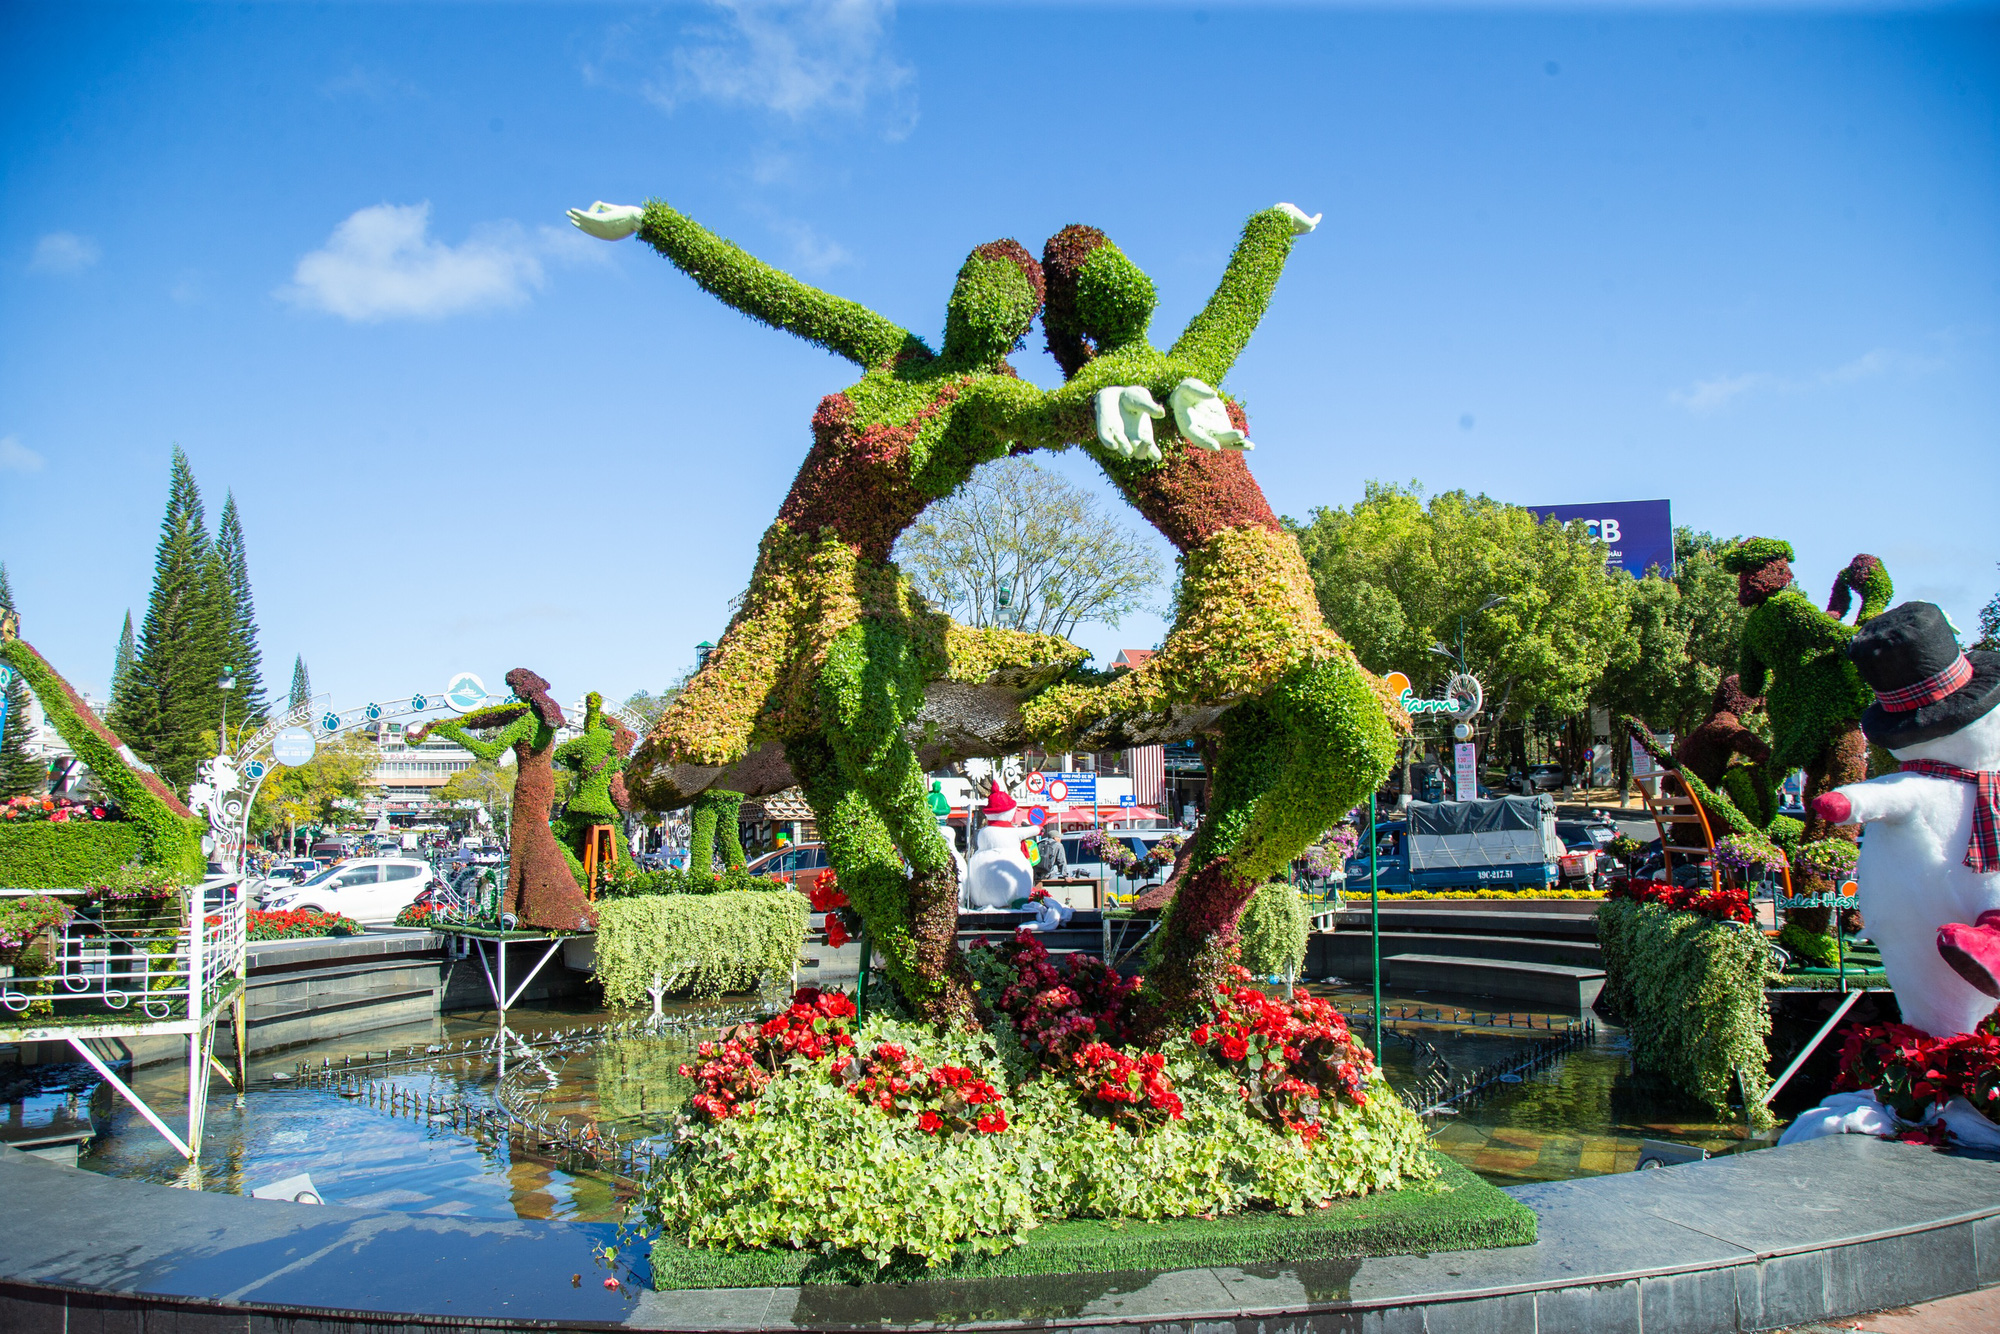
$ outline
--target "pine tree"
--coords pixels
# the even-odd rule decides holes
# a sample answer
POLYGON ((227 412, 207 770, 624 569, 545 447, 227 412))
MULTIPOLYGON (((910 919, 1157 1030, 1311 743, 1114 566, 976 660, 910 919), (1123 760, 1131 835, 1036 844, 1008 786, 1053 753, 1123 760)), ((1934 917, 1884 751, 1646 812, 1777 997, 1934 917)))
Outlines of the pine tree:
MULTIPOLYGON (((28 750, 28 742, 34 730, 33 697, 23 676, 15 672, 5 691, 5 722, 0 734, 0 797, 40 793, 45 790, 46 766, 28 750)), ((0 611, 17 611, 4 564, 0 564, 0 611)))
POLYGON ((301 655, 295 655, 295 664, 288 701, 288 707, 295 708, 310 701, 312 692, 308 670, 301 655))
POLYGON ((197 775, 197 766, 207 753, 202 734, 218 727, 222 699, 216 683, 228 639, 228 623, 218 564, 206 533, 205 512, 186 455, 176 446, 171 465, 169 495, 156 558, 155 577, 123 703, 115 710, 110 724, 163 779, 184 791, 197 775))
POLYGON ((218 526, 216 549, 225 579, 229 622, 225 662, 234 667, 236 684, 230 703, 232 715, 238 715, 244 724, 268 721, 268 702, 261 673, 261 659, 244 539, 232 491, 227 497, 218 526))
POLYGON ((128 607, 117 649, 111 681, 111 693, 112 709, 116 709, 136 658, 136 639, 131 614, 128 607))

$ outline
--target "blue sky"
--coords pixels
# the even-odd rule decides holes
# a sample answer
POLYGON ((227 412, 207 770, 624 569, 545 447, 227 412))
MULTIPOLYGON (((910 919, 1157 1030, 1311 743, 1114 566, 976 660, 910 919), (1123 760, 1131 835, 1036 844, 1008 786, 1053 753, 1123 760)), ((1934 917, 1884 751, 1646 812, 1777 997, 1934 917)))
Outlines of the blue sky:
MULTIPOLYGON (((172 444, 189 452, 213 517, 232 488, 243 511, 270 681, 282 689, 295 651, 343 705, 439 687, 452 672, 534 666, 565 696, 666 685, 718 632, 801 456, 817 398, 852 382, 851 367, 725 310, 638 243, 592 243, 565 226, 565 207, 663 197, 760 255, 930 334, 966 251, 1010 234, 1031 247, 1073 220, 1103 226, 1160 284, 1162 343, 1206 297, 1245 215, 1283 199, 1327 217, 1296 249, 1272 310, 1227 385, 1250 406, 1255 471, 1281 513, 1353 502, 1371 477, 1539 503, 1670 497, 1679 523, 1788 537, 1813 594, 1858 550, 1883 556, 1903 596, 1936 599, 1967 629, 2000 582, 2000 17, 1994 9, 1586 8, 894 7, 831 5, 0 7, 0 544, 30 638, 83 688, 103 690, 124 611, 143 612, 172 444)), ((1078 636, 1101 654, 1159 637, 1156 617, 1078 636)), ((1023 373, 1054 380, 1037 336, 1023 373)), ((1109 496, 1080 458, 1060 466, 1109 496)))

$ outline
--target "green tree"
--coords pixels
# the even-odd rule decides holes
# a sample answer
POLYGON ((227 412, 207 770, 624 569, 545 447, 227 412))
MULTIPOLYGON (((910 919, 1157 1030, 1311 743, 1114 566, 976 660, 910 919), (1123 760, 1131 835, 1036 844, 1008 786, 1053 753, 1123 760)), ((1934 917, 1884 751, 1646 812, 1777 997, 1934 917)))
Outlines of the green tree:
POLYGON ((295 655, 295 664, 287 703, 289 708, 296 708, 302 704, 309 703, 312 697, 312 690, 308 671, 301 655, 295 655))
POLYGON ((1465 664, 1484 686, 1489 721, 1520 723, 1538 706, 1558 716, 1579 712, 1600 680, 1625 632, 1629 579, 1614 578, 1604 569, 1605 549, 1581 524, 1539 523, 1529 510, 1455 490, 1426 499, 1421 487, 1370 482, 1362 501, 1349 508, 1318 508, 1305 525, 1286 521, 1300 539, 1326 619, 1373 672, 1402 671, 1423 695, 1457 668, 1435 649, 1456 650, 1462 627, 1465 664))
POLYGON ((288 847, 300 824, 331 824, 337 817, 337 801, 362 801, 371 787, 382 753, 372 737, 358 731, 344 733, 321 742, 312 760, 297 767, 280 766, 267 778, 259 795, 259 810, 273 822, 287 828, 288 847))
MULTIPOLYGON (((42 793, 45 789, 47 770, 42 761, 29 752, 28 743, 35 729, 33 696, 23 675, 14 671, 5 691, 5 727, 0 729, 0 797, 42 793)), ((4 562, 0 563, 0 611, 17 612, 4 562)))
POLYGON ((111 699, 115 707, 136 659, 136 638, 130 608, 126 612, 114 660, 114 667, 111 679, 111 699))
POLYGON ((1122 617, 1142 606, 1145 593, 1157 582, 1159 563, 1154 550, 1137 532, 1106 515, 1088 494, 1027 458, 1014 455, 981 466, 957 491, 930 506, 898 543, 893 557, 932 604, 975 628, 1000 627, 1068 637, 1081 622, 1101 622, 1115 627, 1122 617))
POLYGON ((466 768, 451 775, 437 791, 434 798, 439 803, 476 803, 486 806, 494 821, 494 833, 496 837, 504 838, 512 803, 514 780, 511 770, 491 761, 475 758, 466 768))
POLYGON ((1987 651, 2000 651, 2000 592, 1996 594, 1979 612, 1980 639, 1972 647, 1987 651))
POLYGON ((625 714, 639 724, 642 737, 655 726, 668 707, 680 692, 678 687, 668 689, 656 694, 643 688, 628 696, 621 707, 625 714))
POLYGON ((200 737, 220 720, 222 693, 216 683, 228 642, 229 618, 198 487, 184 452, 174 448, 169 495, 156 557, 154 582, 123 699, 114 701, 112 726, 164 780, 185 792, 203 756, 200 737))
POLYGON ((228 493, 218 527, 215 554, 222 582, 221 596, 226 605, 228 618, 225 662, 234 668, 236 684, 231 702, 233 712, 239 712, 247 723, 268 721, 269 707, 263 680, 253 597, 247 566, 247 552, 233 493, 228 493))

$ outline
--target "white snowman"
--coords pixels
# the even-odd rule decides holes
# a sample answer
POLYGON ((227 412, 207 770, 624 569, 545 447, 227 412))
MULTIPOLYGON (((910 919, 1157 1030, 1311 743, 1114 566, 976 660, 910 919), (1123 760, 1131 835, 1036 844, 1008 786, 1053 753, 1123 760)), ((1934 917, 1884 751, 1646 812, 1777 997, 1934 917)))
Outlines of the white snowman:
MULTIPOLYGON (((1993 1011, 2000 996, 2000 707, 2000 653, 1961 650, 1949 622, 1934 604, 1912 601, 1875 617, 1859 628, 1848 652, 1877 697, 1861 719, 1865 735, 1901 761, 1901 771, 1839 788, 1816 799, 1814 812, 1835 823, 1865 825, 1857 871, 1859 904, 1906 1023, 1936 1037, 1968 1032, 1993 1011)), ((1867 1093, 1840 1095, 1799 1118, 1782 1142, 1848 1131, 1884 1134, 1892 1124, 1867 1093)), ((1944 1113, 1961 1139, 2000 1141, 2000 1131, 1966 1108, 1970 1120, 1944 1113)))
POLYGON ((1016 899, 1029 898, 1034 885, 1033 869, 1022 848, 1023 831, 1011 825, 1018 805, 997 778, 985 808, 985 822, 979 831, 977 845, 969 861, 964 881, 963 907, 972 911, 1006 910, 1016 899))

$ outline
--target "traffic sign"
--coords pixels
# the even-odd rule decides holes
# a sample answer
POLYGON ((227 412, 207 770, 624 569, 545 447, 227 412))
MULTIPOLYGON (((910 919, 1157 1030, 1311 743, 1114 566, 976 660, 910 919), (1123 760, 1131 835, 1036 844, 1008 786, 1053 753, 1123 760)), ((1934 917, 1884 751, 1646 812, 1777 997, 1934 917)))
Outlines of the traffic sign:
POLYGON ((288 727, 279 732, 272 742, 272 757, 275 761, 288 767, 295 767, 311 760, 316 752, 316 744, 310 732, 301 727, 288 727))
POLYGON ((1131 794, 1120 795, 1119 802, 1120 806, 1133 806, 1137 804, 1136 796, 1131 794))
POLYGON ((1047 812, 1043 807, 1032 807, 1029 812, 1030 823, 1035 826, 1039 826, 1045 823, 1047 812))
POLYGON ((1070 786, 1064 778, 1058 778, 1048 782, 1046 786, 1046 794, 1051 801, 1058 802, 1066 802, 1070 796, 1070 786))
POLYGON ((1044 792, 1047 780, 1041 772, 1033 771, 1028 774, 1025 780, 1025 785, 1028 793, 1038 795, 1044 792))
POLYGON ((1097 795, 1096 786, 1097 776, 1095 772, 1064 772, 1059 780, 1066 786, 1068 800, 1086 804, 1095 804, 1097 795))

